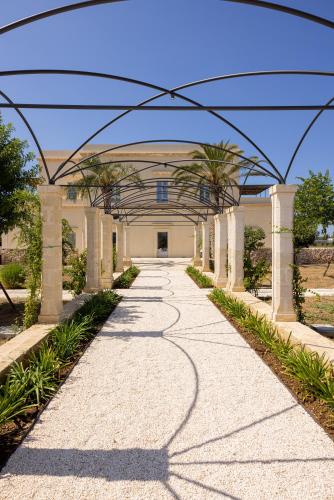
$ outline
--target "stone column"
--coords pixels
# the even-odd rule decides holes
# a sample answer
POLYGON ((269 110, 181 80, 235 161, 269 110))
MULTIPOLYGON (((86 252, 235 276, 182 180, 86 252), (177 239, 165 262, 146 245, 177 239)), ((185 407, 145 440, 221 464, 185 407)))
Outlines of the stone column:
POLYGON ((214 218, 215 228, 215 271, 214 282, 215 286, 221 288, 226 287, 227 283, 227 268, 226 270, 227 262, 227 214, 216 214, 214 218))
POLYGON ((101 290, 101 216, 100 209, 93 207, 86 207, 85 211, 87 227, 87 257, 86 280, 86 284, 85 291, 90 292, 101 290))
POLYGON ((102 226, 102 258, 101 281, 101 288, 108 289, 112 288, 113 280, 113 251, 112 247, 113 227, 113 218, 111 215, 103 214, 101 218, 102 226))
POLYGON ((275 185, 270 188, 270 193, 272 204, 272 319, 276 321, 286 321, 284 322, 296 321, 296 316, 293 305, 293 288, 292 284, 293 272, 292 266, 293 262, 293 232, 294 197, 297 187, 293 185, 275 185))
POLYGON ((130 251, 130 229, 129 225, 124 225, 124 230, 123 228, 124 236, 124 252, 123 265, 127 267, 131 266, 132 263, 129 251, 130 251))
POLYGON ((124 227, 123 223, 118 223, 117 226, 116 244, 117 258, 116 268, 115 271, 118 272, 123 272, 124 268, 123 262, 124 254, 124 227))
POLYGON ((228 290, 236 292, 244 291, 244 285, 243 281, 244 277, 243 261, 244 253, 244 207, 234 206, 228 209, 228 290))
POLYGON ((209 261, 210 257, 209 253, 210 245, 210 228, 209 223, 207 220, 206 222, 202 222, 202 271, 206 272, 210 272, 209 261))
POLYGON ((200 251, 200 227, 199 225, 195 225, 194 228, 194 250, 193 265, 196 266, 200 266, 201 264, 200 251))
POLYGON ((38 186, 41 205, 42 229, 42 268, 41 291, 41 308, 39 318, 39 323, 59 323, 63 308, 62 295, 62 194, 63 190, 60 186, 52 185, 38 186))

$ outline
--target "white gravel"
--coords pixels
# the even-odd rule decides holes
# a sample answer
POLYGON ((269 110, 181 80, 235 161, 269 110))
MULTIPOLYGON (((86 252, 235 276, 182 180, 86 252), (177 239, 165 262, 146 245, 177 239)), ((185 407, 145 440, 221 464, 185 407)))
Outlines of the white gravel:
POLYGON ((26 440, 12 456, 2 474, 0 500, 33 499, 133 499, 137 500, 238 498, 243 499, 334 499, 334 446, 332 441, 295 400, 287 390, 206 297, 206 291, 198 289, 184 272, 185 259, 140 259, 142 272, 130 290, 121 291, 125 297, 73 371, 70 377, 45 411, 26 440))

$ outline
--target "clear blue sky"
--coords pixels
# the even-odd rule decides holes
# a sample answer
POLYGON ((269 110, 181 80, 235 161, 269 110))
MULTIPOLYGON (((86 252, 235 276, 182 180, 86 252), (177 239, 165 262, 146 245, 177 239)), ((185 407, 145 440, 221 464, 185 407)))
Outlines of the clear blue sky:
MULTIPOLYGON (((218 0, 131 0, 119 4, 99 6, 61 15, 34 23, 0 37, 0 69, 53 68, 80 69, 107 72, 139 79, 167 87, 171 87, 190 81, 221 74, 257 70, 280 69, 316 69, 334 71, 334 30, 283 14, 247 6, 226 3, 218 0)), ((206 104, 321 104, 334 96, 334 78, 304 77, 266 77, 222 82, 188 90, 186 94, 206 104)), ((234 132, 206 113, 192 112, 134 112, 97 138, 95 143, 121 143, 147 139, 174 138, 213 142, 223 139, 238 143, 250 156, 255 150, 234 132)), ((125 84, 75 77, 44 77, 2 77, 0 88, 12 98, 22 102, 135 103, 156 92, 125 84)), ((230 112, 224 114, 254 139, 283 171, 286 167, 288 158, 306 125, 315 112, 230 112)), ((99 126, 116 114, 110 111, 58 111, 24 110, 45 149, 73 149, 99 126)), ((329 168, 334 175, 334 111, 329 111, 319 120, 300 153, 289 181, 294 182, 297 175, 306 175, 309 168, 321 172, 329 168)), ((71 2, 62 0, 12 0, 1 4, 1 24, 71 2)), ((276 0, 281 3, 305 10, 334 20, 334 2, 328 0, 276 0)), ((14 122, 18 136, 33 142, 13 111, 3 111, 4 120, 14 122)), ((171 103, 169 98, 159 101, 163 104, 171 103)), ((175 99, 174 104, 183 104, 175 99)))

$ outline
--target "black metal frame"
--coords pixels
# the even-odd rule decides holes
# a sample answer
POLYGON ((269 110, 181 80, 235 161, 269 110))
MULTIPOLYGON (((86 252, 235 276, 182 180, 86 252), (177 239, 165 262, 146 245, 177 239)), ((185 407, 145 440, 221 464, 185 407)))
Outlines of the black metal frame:
MULTIPOLYGON (((268 177, 279 183, 285 183, 298 153, 307 136, 324 111, 334 110, 334 96, 324 104, 302 105, 265 105, 227 106, 223 104, 204 105, 184 95, 181 91, 189 88, 223 80, 264 76, 280 76, 284 75, 330 77, 334 77, 334 72, 311 70, 282 70, 260 71, 222 75, 188 83, 169 89, 148 82, 112 74, 86 71, 57 69, 32 69, 22 70, 0 71, 0 76, 41 75, 52 74, 101 78, 118 81, 153 89, 159 93, 137 104, 127 104, 117 105, 108 103, 101 105, 91 104, 19 103, 12 100, 8 95, 0 90, 0 94, 6 102, 0 104, 0 108, 11 108, 15 110, 29 131, 39 152, 49 183, 53 184, 65 177, 79 173, 85 178, 85 171, 94 167, 81 166, 86 158, 76 163, 73 157, 96 136, 132 111, 206 111, 234 130, 253 147, 260 156, 260 162, 252 162, 244 179, 244 185, 252 174, 268 177), (79 109, 120 110, 124 111, 94 132, 59 166, 54 175, 50 176, 43 150, 31 125, 23 113, 21 109, 79 109), (286 170, 282 172, 252 138, 217 111, 242 111, 289 111, 314 110, 319 111, 306 127, 292 155, 286 170), (187 104, 165 106, 148 104, 166 95, 180 99, 187 104), (72 167, 66 166, 72 162, 72 167)), ((142 204, 136 209, 145 213, 156 208, 146 194, 152 187, 153 179, 145 179, 140 188, 137 183, 123 184, 127 177, 111 186, 108 193, 97 194, 92 198, 89 187, 99 188, 99 186, 87 186, 91 206, 105 207, 105 200, 116 185, 121 185, 121 192, 135 193, 124 198, 130 205, 126 212, 124 204, 116 203, 107 211, 118 215, 121 219, 133 216, 133 202, 142 204), (152 203, 150 207, 144 206, 148 202, 152 203)), ((88 0, 42 12, 14 22, 0 28, 0 36, 28 24, 63 13, 99 5, 123 2, 128 0, 88 0)), ((210 209, 213 213, 221 211, 227 206, 239 203, 242 192, 242 186, 238 186, 239 196, 234 198, 231 184, 227 186, 222 195, 221 206, 208 206, 196 194, 196 184, 189 186, 191 193, 185 194, 176 183, 168 188, 173 195, 193 198, 204 211, 192 212, 198 219, 207 217, 210 209)), ((334 29, 334 22, 304 11, 262 0, 220 0, 224 2, 236 3, 268 9, 294 16, 334 29)), ((119 149, 142 144, 171 142, 203 146, 207 144, 190 140, 169 139, 139 141, 112 147, 88 157, 90 159, 119 149)), ((132 163, 148 163, 139 172, 161 165, 165 165, 177 169, 186 169, 186 166, 176 165, 180 163, 194 162, 189 157, 175 162, 162 163, 143 160, 126 160, 132 163)), ((185 203, 174 207, 166 207, 166 211, 174 209, 174 213, 189 218, 188 207, 185 203)), ((248 159, 242 155, 232 152, 235 157, 244 160, 248 159)), ((223 147, 209 145, 225 151, 223 147)), ((115 160, 103 163, 117 163, 115 160)), ((208 182, 202 178, 199 182, 208 182)))

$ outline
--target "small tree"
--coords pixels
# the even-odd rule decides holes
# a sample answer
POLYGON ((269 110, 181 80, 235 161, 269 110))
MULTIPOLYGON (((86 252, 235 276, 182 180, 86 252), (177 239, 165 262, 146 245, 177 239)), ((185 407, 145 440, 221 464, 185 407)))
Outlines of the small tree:
POLYGON ((252 292, 257 296, 259 288, 264 278, 269 271, 270 265, 264 257, 257 257, 255 260, 254 252, 264 247, 265 232, 262 228, 253 226, 245 226, 244 237, 244 285, 246 290, 252 292))
POLYGON ((327 235, 328 226, 334 223, 334 186, 328 170, 324 174, 320 172, 316 174, 310 170, 308 178, 298 177, 303 182, 298 187, 295 199, 294 234, 295 246, 298 247, 308 246, 314 242, 316 235, 318 226, 321 225, 324 237, 327 235))
POLYGON ((34 158, 33 153, 26 153, 27 143, 18 139, 13 136, 14 129, 11 124, 4 124, 0 114, 0 218, 0 234, 5 233, 19 224, 22 219, 23 214, 20 206, 20 194, 23 190, 36 187, 39 183, 39 173, 37 165, 34 165, 29 168, 28 166, 34 158))
POLYGON ((79 295, 83 290, 85 286, 86 282, 86 276, 87 254, 86 250, 79 255, 73 255, 70 259, 69 263, 71 267, 69 268, 68 273, 70 280, 69 284, 70 288, 74 295, 79 295))

